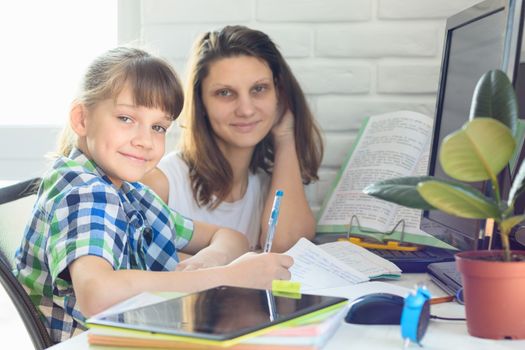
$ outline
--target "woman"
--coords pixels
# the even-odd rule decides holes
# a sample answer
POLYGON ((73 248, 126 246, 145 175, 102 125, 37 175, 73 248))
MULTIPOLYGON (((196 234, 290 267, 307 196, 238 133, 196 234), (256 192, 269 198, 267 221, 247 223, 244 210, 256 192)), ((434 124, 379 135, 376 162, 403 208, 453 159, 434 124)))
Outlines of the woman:
POLYGON ((278 188, 284 191, 280 214, 272 249, 277 252, 287 250, 301 237, 312 239, 315 234, 315 219, 308 205, 303 185, 318 179, 317 173, 323 153, 321 136, 301 88, 276 46, 265 33, 242 26, 228 26, 219 31, 205 33, 195 43, 192 54, 185 102, 181 117, 183 131, 180 152, 167 155, 143 181, 154 189, 170 206, 189 217, 231 227, 247 235, 252 250, 264 245, 274 194, 278 188))

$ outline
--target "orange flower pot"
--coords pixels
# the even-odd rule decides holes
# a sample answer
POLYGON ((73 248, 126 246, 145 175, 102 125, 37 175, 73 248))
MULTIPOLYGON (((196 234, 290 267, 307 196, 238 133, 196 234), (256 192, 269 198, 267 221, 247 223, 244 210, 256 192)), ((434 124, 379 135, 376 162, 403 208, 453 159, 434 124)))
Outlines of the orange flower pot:
MULTIPOLYGON (((525 339, 525 261, 514 261, 510 262, 498 261, 497 257, 503 257, 501 250, 493 251, 467 251, 456 254, 456 264, 462 276, 462 280, 468 331, 470 335, 483 338, 498 339, 525 339)), ((513 254, 525 256, 525 251, 512 251, 513 254)))

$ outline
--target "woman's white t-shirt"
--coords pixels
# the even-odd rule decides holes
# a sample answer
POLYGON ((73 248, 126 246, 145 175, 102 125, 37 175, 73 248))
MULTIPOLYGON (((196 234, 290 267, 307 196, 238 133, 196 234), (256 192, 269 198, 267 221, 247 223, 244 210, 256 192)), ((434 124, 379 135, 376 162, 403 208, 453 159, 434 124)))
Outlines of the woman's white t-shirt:
POLYGON ((255 174, 249 173, 247 190, 243 198, 234 202, 223 202, 216 208, 211 210, 205 206, 199 207, 193 196, 189 175, 189 168, 177 152, 171 152, 160 161, 158 167, 168 178, 169 187, 168 206, 183 215, 194 220, 210 223, 236 230, 247 236, 252 251, 259 246, 259 239, 261 223, 261 217, 270 183, 270 176, 262 171, 259 171, 255 174))

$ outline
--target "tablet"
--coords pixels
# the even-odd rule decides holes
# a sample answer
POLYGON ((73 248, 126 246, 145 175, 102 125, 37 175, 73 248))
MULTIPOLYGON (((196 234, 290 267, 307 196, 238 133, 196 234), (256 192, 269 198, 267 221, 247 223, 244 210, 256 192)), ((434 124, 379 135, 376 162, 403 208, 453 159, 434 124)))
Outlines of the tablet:
POLYGON ((142 307, 110 315, 92 318, 87 321, 88 326, 107 326, 140 331, 162 335, 171 335, 215 341, 225 341, 233 339, 304 316, 312 316, 327 311, 334 310, 346 305, 347 299, 335 297, 304 294, 287 296, 279 294, 275 294, 270 291, 226 286, 222 286, 200 292, 190 294, 142 307))

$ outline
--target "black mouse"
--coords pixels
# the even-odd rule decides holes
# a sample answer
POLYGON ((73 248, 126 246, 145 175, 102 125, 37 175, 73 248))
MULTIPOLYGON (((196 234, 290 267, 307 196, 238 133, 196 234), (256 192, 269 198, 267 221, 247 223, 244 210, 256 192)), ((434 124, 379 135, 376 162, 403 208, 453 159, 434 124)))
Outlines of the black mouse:
POLYGON ((400 324, 401 316, 404 304, 404 297, 397 295, 386 293, 373 293, 358 298, 350 304, 350 308, 345 318, 346 323, 361 324, 400 324))

